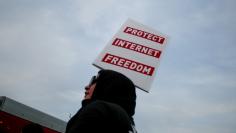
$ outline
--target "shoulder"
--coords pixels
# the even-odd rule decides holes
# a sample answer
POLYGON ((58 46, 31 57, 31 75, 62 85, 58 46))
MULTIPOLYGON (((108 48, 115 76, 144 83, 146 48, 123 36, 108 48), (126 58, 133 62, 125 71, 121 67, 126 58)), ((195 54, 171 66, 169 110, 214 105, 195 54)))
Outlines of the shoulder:
POLYGON ((95 101, 87 105, 84 109, 85 110, 90 110, 92 109, 104 111, 111 111, 124 113, 126 114, 125 110, 120 106, 116 104, 113 103, 100 100, 96 100, 98 101, 95 101))
POLYGON ((116 104, 104 101, 97 101, 89 105, 87 109, 90 110, 96 110, 95 112, 99 113, 99 117, 102 117, 104 123, 106 123, 110 128, 115 129, 119 128, 122 129, 126 129, 126 130, 131 128, 131 122, 130 118, 124 109, 120 106, 116 104))
POLYGON ((68 126, 68 128, 74 129, 72 130, 76 131, 80 131, 81 132, 86 130, 87 131, 91 131, 112 132, 127 132, 131 127, 130 120, 126 112, 118 105, 111 103, 103 101, 94 101, 82 109, 74 116, 73 117, 73 123, 72 120, 68 126), (115 129, 116 131, 113 130, 115 129))
POLYGON ((96 101, 95 101, 89 104, 82 110, 80 111, 81 115, 90 114, 98 115, 98 117, 103 117, 103 119, 115 119, 117 121, 129 121, 129 117, 125 110, 120 106, 116 104, 104 101, 98 100, 96 101))

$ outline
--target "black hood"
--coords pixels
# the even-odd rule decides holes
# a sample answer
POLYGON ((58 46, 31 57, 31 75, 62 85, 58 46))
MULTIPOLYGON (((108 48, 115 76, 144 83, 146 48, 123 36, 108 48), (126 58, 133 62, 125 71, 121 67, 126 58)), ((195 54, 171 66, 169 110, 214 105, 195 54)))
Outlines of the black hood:
POLYGON ((100 70, 98 73, 98 79, 97 77, 96 87, 93 94, 91 99, 92 101, 97 100, 102 100, 120 105, 121 107, 125 109, 129 116, 133 116, 135 112, 136 100, 136 94, 135 87, 132 81, 128 78, 122 74, 112 70, 100 70))

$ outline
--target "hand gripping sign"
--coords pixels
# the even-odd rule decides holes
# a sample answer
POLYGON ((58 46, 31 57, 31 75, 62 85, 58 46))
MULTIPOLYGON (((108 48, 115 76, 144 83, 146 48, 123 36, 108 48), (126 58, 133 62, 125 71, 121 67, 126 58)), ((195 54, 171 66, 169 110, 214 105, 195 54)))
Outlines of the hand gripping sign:
POLYGON ((93 63, 93 65, 101 69, 109 69, 117 71, 127 76, 134 82, 135 86, 147 92, 149 92, 151 85, 158 70, 160 59, 167 41, 166 36, 160 33, 159 32, 141 24, 130 19, 128 19, 122 26, 120 29, 108 43, 104 49, 99 55, 93 63))

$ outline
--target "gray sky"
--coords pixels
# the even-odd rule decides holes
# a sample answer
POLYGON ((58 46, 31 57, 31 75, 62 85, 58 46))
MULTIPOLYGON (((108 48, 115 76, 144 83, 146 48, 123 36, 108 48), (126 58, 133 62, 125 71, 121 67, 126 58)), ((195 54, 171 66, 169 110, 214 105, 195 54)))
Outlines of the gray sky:
POLYGON ((138 97, 135 117, 136 127, 140 133, 235 133, 236 129, 236 51, 236 37, 236 12, 234 0, 138 0, 134 1, 128 0, 69 0, 65 1, 59 0, 43 0, 39 1, 25 0, 0 0, 0 95, 4 95, 21 102, 66 121, 69 119, 69 114, 74 114, 81 106, 80 102, 84 94, 84 87, 89 81, 91 76, 96 75, 98 69, 91 65, 94 60, 128 17, 170 36, 158 70, 150 92, 146 93, 138 89, 137 93, 138 97))

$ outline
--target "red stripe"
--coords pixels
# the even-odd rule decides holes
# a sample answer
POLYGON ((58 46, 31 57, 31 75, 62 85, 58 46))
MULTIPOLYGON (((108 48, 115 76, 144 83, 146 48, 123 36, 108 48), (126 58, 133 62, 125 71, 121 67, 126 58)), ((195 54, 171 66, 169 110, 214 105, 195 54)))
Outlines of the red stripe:
POLYGON ((142 63, 141 63, 131 60, 121 57, 114 55, 112 55, 108 53, 105 53, 107 54, 103 57, 102 62, 103 62, 114 65, 127 69, 134 71, 150 76, 152 76, 155 69, 154 67, 146 65, 142 63))

